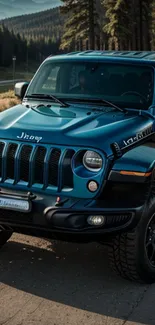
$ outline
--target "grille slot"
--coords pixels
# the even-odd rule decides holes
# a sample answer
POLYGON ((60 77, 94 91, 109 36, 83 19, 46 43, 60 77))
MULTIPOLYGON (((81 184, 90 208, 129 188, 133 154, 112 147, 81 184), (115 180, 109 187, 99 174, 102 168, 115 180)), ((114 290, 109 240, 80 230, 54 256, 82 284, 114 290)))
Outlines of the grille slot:
POLYGON ((50 185, 54 186, 58 186, 58 166, 60 158, 61 152, 61 150, 57 149, 53 149, 50 155, 49 161, 49 165, 48 169, 49 167, 48 183, 49 187, 50 185))
POLYGON ((39 146, 41 147, 38 147, 35 158, 35 166, 34 164, 35 168, 34 179, 34 183, 43 184, 44 182, 44 161, 46 153, 46 148, 39 146))
POLYGON ((30 181, 29 180, 29 163, 30 157, 32 150, 32 146, 24 145, 21 150, 20 159, 20 180, 22 180, 26 182, 30 181))
POLYGON ((2 177, 2 160, 3 152, 5 144, 2 142, 0 142, 0 177, 2 177))
POLYGON ((15 156, 18 145, 13 143, 10 143, 7 150, 7 161, 6 172, 6 176, 7 180, 8 178, 10 179, 14 179, 15 175, 15 156))
POLYGON ((72 188, 74 187, 73 180, 73 174, 71 166, 71 162, 74 154, 75 152, 72 150, 68 150, 65 156, 63 163, 63 171, 62 184, 62 188, 72 188))

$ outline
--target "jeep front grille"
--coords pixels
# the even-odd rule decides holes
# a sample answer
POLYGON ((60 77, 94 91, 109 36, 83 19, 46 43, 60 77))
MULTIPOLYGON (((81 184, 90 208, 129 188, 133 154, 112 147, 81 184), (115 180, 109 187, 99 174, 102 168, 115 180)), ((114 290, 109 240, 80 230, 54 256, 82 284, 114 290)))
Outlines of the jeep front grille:
POLYGON ((4 149, 5 144, 2 142, 0 142, 0 170, 2 173, 2 157, 4 149))
POLYGON ((36 183, 40 184, 44 184, 44 170, 43 165, 44 167, 44 162, 46 154, 46 148, 41 146, 39 147, 38 147, 36 152, 35 155, 34 159, 35 163, 34 170, 34 175, 33 182, 36 183))
POLYGON ((32 146, 28 146, 24 145, 21 149, 19 156, 19 165, 18 163, 19 169, 19 180, 26 181, 24 182, 29 182, 29 176, 30 172, 29 168, 30 162, 29 164, 30 160, 30 156, 32 151, 32 146))
POLYGON ((52 185, 57 186, 58 182, 58 166, 60 158, 61 152, 59 149, 53 149, 51 152, 49 159, 48 171, 49 175, 48 179, 49 183, 49 185, 52 185))
POLYGON ((17 149, 17 145, 12 143, 8 145, 7 152, 7 161, 6 172, 7 178, 12 179, 14 178, 14 174, 15 162, 15 154, 17 149))
POLYGON ((71 161, 74 154, 74 150, 64 148, 62 151, 58 148, 54 148, 49 146, 20 144, 16 143, 9 142, 0 142, 0 175, 1 183, 10 182, 14 185, 21 184, 25 185, 30 188, 36 184, 39 184, 39 187, 45 190, 47 188, 56 187, 59 192, 64 188, 73 188, 73 174, 71 166, 71 161))

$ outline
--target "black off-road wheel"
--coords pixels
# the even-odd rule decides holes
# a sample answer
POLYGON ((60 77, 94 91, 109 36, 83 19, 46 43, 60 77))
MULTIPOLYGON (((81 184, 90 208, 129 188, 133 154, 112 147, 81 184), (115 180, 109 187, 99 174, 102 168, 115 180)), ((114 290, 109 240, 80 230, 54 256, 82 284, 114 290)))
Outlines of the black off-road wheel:
POLYGON ((8 230, 7 231, 5 230, 0 230, 0 247, 1 249, 8 240, 9 240, 12 235, 12 231, 8 230))
POLYGON ((129 280, 144 283, 155 283, 155 199, 153 196, 146 205, 139 222, 137 227, 131 232, 119 234, 112 238, 109 247, 109 255, 110 263, 113 269, 116 273, 129 280))

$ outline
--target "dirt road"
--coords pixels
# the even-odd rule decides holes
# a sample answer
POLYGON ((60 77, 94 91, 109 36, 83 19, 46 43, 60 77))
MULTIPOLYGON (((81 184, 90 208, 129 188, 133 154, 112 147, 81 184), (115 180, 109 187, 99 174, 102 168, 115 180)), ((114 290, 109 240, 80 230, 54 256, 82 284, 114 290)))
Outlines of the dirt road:
POLYGON ((149 286, 134 284, 121 279, 113 274, 109 269, 107 265, 107 258, 106 253, 102 247, 95 244, 83 245, 71 244, 56 242, 51 242, 15 234, 1 251, 0 256, 0 324, 11 325, 88 325, 125 325, 142 324, 155 325, 155 285, 149 286))

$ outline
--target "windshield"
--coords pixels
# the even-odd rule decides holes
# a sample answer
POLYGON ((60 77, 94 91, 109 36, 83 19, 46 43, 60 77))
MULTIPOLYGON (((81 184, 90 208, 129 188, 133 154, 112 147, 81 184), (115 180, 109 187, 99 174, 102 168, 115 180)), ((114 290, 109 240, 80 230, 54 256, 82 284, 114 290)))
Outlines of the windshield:
POLYGON ((35 76, 28 89, 26 96, 30 96, 34 94, 54 95, 58 98, 66 100, 87 100, 104 99, 122 107, 126 107, 143 109, 147 109, 152 103, 153 98, 154 76, 154 72, 153 68, 145 66, 125 64, 98 62, 66 62, 53 61, 44 63, 35 76))

